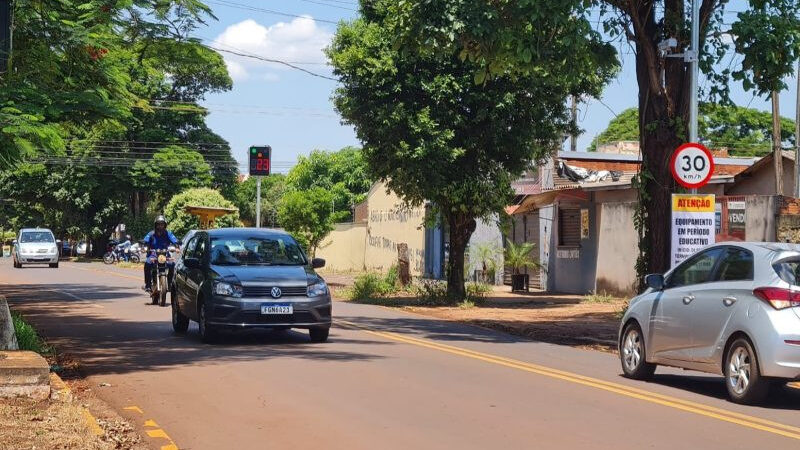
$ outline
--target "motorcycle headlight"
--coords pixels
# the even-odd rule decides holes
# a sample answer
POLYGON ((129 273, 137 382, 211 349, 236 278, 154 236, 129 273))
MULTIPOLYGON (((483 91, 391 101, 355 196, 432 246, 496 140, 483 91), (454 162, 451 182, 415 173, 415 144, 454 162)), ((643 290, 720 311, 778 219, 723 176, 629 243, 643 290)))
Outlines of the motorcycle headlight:
POLYGON ((214 285, 214 291, 216 295, 225 296, 230 297, 241 298, 243 294, 243 289, 241 286, 224 282, 219 282, 214 285))
POLYGON ((164 264, 167 262, 167 258, 166 255, 162 254, 161 254, 159 255, 158 256, 158 263, 160 264, 164 264))
POLYGON ((309 285, 307 289, 307 293, 308 297, 316 297, 326 295, 328 292, 327 284, 323 281, 319 281, 317 284, 309 285))

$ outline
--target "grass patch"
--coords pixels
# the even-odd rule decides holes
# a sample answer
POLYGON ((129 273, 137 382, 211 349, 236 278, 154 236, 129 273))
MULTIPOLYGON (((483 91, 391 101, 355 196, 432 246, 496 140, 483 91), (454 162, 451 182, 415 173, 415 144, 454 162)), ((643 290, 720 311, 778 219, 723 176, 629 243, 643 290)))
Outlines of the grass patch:
POLYGON ((594 293, 589 295, 584 296, 581 302, 584 303, 607 304, 614 303, 617 299, 617 298, 606 293, 594 293))
POLYGON ((468 298, 457 305, 461 309, 471 309, 475 307, 476 303, 468 298))
POLYGON ((119 261, 121 262, 117 263, 118 267, 123 268, 135 269, 136 268, 142 268, 143 264, 142 262, 137 263, 126 261, 119 261))
POLYGON ((49 354, 52 352, 52 348, 48 346, 33 327, 25 321, 21 315, 15 312, 11 312, 12 319, 20 351, 23 350, 33 351, 40 354, 49 354))
POLYGON ((367 302, 390 294, 395 291, 395 286, 389 284, 384 276, 376 273, 367 273, 357 276, 351 288, 346 290, 345 294, 348 299, 361 302, 367 302))

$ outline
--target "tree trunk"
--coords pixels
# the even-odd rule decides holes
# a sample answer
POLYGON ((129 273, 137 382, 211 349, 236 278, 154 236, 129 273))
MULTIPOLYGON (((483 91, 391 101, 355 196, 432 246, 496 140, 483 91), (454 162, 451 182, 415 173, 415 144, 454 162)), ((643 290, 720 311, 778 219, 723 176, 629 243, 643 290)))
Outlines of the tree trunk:
POLYGON ((450 250, 448 262, 447 289, 448 297, 454 300, 463 300, 466 296, 464 264, 465 262, 465 250, 470 238, 476 227, 476 222, 474 218, 464 213, 458 213, 448 212, 447 216, 449 227, 449 234, 450 250))

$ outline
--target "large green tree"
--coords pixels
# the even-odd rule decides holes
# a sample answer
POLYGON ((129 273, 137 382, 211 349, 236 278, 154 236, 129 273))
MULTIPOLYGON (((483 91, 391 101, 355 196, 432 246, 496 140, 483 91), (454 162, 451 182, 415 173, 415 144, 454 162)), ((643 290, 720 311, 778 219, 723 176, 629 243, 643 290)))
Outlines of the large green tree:
MULTIPOLYGON (((280 203, 287 189, 286 184, 286 176, 282 174, 274 174, 262 178, 261 189, 261 226, 276 227, 280 226, 278 219, 278 211, 280 203)), ((236 190, 234 198, 234 202, 239 209, 242 220, 247 224, 253 226, 256 221, 256 192, 257 190, 255 177, 249 177, 248 179, 238 184, 236 190)))
POLYGON ((404 2, 381 0, 361 2, 361 18, 340 25, 327 54, 342 85, 334 93, 335 106, 347 123, 352 124, 364 145, 363 154, 372 175, 382 180, 409 204, 432 201, 449 231, 448 294, 458 299, 465 297, 464 272, 465 248, 476 226, 476 219, 501 212, 511 194, 510 183, 535 161, 550 155, 570 126, 563 100, 570 94, 598 94, 616 67, 612 49, 599 43, 599 37, 586 22, 573 16, 577 5, 550 5, 525 16, 534 44, 509 48, 536 68, 535 74, 514 74, 509 71, 497 71, 490 77, 484 60, 449 43, 458 34, 450 22, 456 18, 461 26, 479 32, 485 17, 465 15, 467 5, 488 5, 496 2, 448 1, 404 2), (428 46, 416 46, 410 38, 420 30, 433 30, 428 46))
MULTIPOLYGON (((639 210, 635 217, 639 238, 640 256, 636 266, 639 273, 664 272, 669 268, 670 196, 677 189, 668 169, 671 153, 687 140, 690 99, 690 66, 680 57, 667 57, 660 45, 672 37, 678 45, 668 51, 675 54, 686 53, 690 43, 690 2, 683 0, 500 0, 489 2, 476 2, 468 0, 431 0, 424 2, 397 2, 392 15, 394 21, 407 29, 401 42, 431 52, 452 48, 479 63, 474 72, 479 83, 488 77, 504 77, 510 72, 519 76, 543 74, 538 58, 530 56, 530 49, 544 49, 558 53, 552 44, 556 39, 541 35, 542 29, 530 24, 543 15, 551 16, 553 11, 572 8, 569 20, 560 14, 561 22, 573 20, 588 24, 599 17, 606 39, 628 41, 633 50, 638 87, 639 133, 643 159, 643 168, 636 182, 639 194, 639 210)), ((800 49, 800 4, 792 0, 756 0, 740 1, 735 20, 726 12, 727 0, 702 0, 700 10, 700 66, 706 80, 702 94, 709 100, 728 100, 731 76, 742 81, 744 87, 762 94, 784 88, 783 78, 791 73, 800 49), (733 67, 729 59, 735 51, 745 57, 741 67, 733 67)), ((591 52, 575 48, 573 55, 562 55, 564 64, 580 67, 591 52)), ((581 39, 586 33, 557 26, 543 29, 572 32, 571 40, 581 39)))
POLYGON ((346 147, 333 153, 314 149, 308 156, 299 156, 297 164, 289 172, 286 181, 288 188, 294 190, 307 190, 313 187, 320 187, 329 190, 333 196, 333 207, 335 212, 344 214, 338 214, 338 220, 344 220, 352 218, 350 212, 353 205, 364 200, 374 180, 369 173, 367 165, 360 149, 353 147, 346 147))
MULTIPOLYGON (((772 114, 767 112, 739 106, 702 103, 700 107, 699 124, 699 133, 700 141, 712 149, 727 148, 732 156, 762 156, 772 151, 771 146, 772 114)), ((595 151, 598 145, 618 141, 639 141, 639 121, 637 108, 628 108, 610 121, 608 127, 592 140, 589 151, 595 151)), ((794 143, 794 121, 788 118, 781 118, 781 128, 782 140, 788 147, 794 143)))
POLYGON ((293 191, 285 194, 280 204, 278 212, 278 219, 282 227, 292 234, 310 255, 314 257, 321 242, 334 228, 334 217, 330 207, 333 197, 332 192, 320 187, 314 187, 305 191, 293 191))

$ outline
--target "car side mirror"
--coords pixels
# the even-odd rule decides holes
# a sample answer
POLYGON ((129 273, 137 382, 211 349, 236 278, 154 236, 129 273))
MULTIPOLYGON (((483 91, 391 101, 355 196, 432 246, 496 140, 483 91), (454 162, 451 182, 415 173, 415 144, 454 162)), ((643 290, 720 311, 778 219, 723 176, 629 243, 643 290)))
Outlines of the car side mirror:
POLYGON ((197 258, 189 257, 191 258, 188 258, 184 259, 184 264, 187 268, 192 269, 200 269, 201 267, 201 261, 197 258))
POLYGON ((15 238, 13 241, 12 239, 12 243, 14 246, 17 242, 17 241, 15 238))
POLYGON ((311 264, 314 269, 320 268, 324 267, 326 263, 325 259, 319 258, 313 258, 311 264))
POLYGON ((645 277, 645 284, 654 290, 659 291, 664 289, 665 280, 663 274, 650 274, 645 277))

